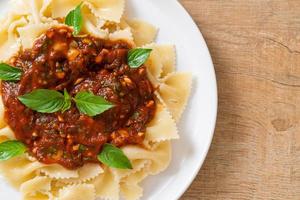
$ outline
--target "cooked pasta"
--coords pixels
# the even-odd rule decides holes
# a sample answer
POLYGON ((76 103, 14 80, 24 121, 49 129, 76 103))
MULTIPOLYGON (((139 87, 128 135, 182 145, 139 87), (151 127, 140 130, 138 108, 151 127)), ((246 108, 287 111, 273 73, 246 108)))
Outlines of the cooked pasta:
MULTIPOLYGON (((136 19, 126 19, 123 15, 125 7, 125 0, 30 0, 11 1, 11 10, 0 26, 0 62, 7 62, 21 50, 31 48, 36 40, 50 28, 60 26, 64 27, 63 20, 69 12, 82 2, 83 25, 80 37, 90 35, 99 38, 113 40, 125 40, 134 47, 147 48, 152 49, 150 56, 145 64, 150 81, 157 89, 155 98, 157 105, 154 117, 147 125, 143 145, 125 145, 122 150, 132 163, 132 169, 115 169, 99 163, 89 163, 78 169, 67 169, 58 164, 44 164, 27 154, 4 161, 0 161, 0 171, 11 184, 19 189, 25 200, 42 200, 47 199, 70 200, 93 200, 99 197, 104 199, 117 200, 121 196, 128 200, 133 200, 141 198, 144 190, 139 184, 149 175, 158 174, 167 168, 171 159, 171 140, 179 138, 176 123, 179 119, 187 103, 190 92, 192 82, 190 73, 175 72, 176 58, 175 47, 171 45, 158 45, 154 43, 158 29, 149 23, 136 19)), ((5 108, 1 98, 0 103, 0 141, 16 139, 14 133, 5 120, 4 113, 5 108)))

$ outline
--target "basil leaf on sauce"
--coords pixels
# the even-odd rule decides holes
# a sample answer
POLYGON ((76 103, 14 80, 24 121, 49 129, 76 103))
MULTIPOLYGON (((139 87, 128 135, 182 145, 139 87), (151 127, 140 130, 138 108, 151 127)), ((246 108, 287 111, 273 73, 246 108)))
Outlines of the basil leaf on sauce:
POLYGON ((4 161, 17 156, 21 155, 26 151, 26 147, 22 142, 15 140, 10 140, 12 141, 7 141, 0 144, 0 161, 4 161))
POLYGON ((137 68, 144 64, 149 57, 152 50, 153 49, 149 49, 138 48, 134 49, 131 49, 128 53, 128 58, 127 56, 128 61, 128 65, 132 68, 137 68))
POLYGON ((81 2, 75 9, 70 11, 66 17, 65 20, 65 24, 74 28, 74 32, 73 33, 74 35, 78 35, 80 32, 82 28, 83 23, 83 19, 81 11, 81 7, 82 3, 81 2))
POLYGON ((70 95, 69 94, 65 88, 64 90, 64 103, 62 108, 61 111, 64 112, 70 109, 71 107, 71 99, 72 99, 70 95))
POLYGON ((78 93, 77 94, 74 99, 75 102, 77 107, 80 112, 87 115, 91 117, 102 113, 108 110, 114 106, 114 105, 107 101, 102 97, 101 96, 97 96, 90 92, 83 91, 78 93))
POLYGON ((79 146, 79 150, 77 150, 81 153, 82 153, 88 148, 84 145, 80 144, 79 146))
POLYGON ((16 81, 20 80, 22 74, 22 70, 18 68, 16 68, 4 63, 0 63, 0 79, 6 81, 16 81))
POLYGON ((103 148, 100 154, 97 156, 99 161, 106 165, 110 167, 122 169, 131 169, 133 168, 131 163, 130 161, 123 152, 122 150, 110 144, 104 144, 103 148))
POLYGON ((18 97, 19 100, 25 105, 29 108, 38 112, 45 113, 53 113, 58 111, 62 109, 64 105, 65 100, 64 95, 59 92, 54 90, 42 89, 39 89, 35 90, 30 93, 18 97))

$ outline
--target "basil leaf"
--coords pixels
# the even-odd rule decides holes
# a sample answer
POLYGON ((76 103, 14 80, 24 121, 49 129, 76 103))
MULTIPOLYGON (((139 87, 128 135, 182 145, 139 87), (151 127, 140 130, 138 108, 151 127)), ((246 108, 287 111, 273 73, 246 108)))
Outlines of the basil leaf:
POLYGON ((80 153, 84 153, 82 152, 86 151, 87 147, 84 145, 80 144, 79 147, 78 152, 80 153))
POLYGON ((61 112, 64 112, 70 109, 71 107, 71 97, 67 91, 68 90, 64 89, 64 102, 63 106, 61 110, 63 111, 61 112))
POLYGON ((0 161, 4 161, 14 157, 17 156, 21 155, 26 151, 26 147, 22 142, 14 140, 10 140, 12 141, 7 141, 0 144, 0 161))
POLYGON ((149 57, 152 50, 153 49, 148 49, 139 48, 135 49, 131 49, 128 53, 128 58, 127 56, 128 61, 128 65, 132 68, 137 68, 144 64, 149 57))
POLYGON ((18 98, 23 104, 35 111, 43 113, 53 113, 58 111, 62 109, 64 105, 65 100, 63 95, 59 92, 54 90, 42 89, 38 89, 33 91, 32 92, 19 97, 18 98))
POLYGON ((122 150, 110 144, 104 144, 103 148, 100 154, 97 156, 99 161, 106 165, 110 167, 122 169, 131 169, 133 168, 131 163, 130 161, 123 152, 122 150))
POLYGON ((114 106, 114 105, 107 101, 102 97, 101 96, 97 96, 90 92, 87 92, 83 91, 85 92, 80 92, 75 96, 74 100, 78 109, 82 113, 92 117, 102 113, 108 110, 114 106))
POLYGON ((69 12, 65 19, 65 24, 69 26, 73 26, 74 30, 73 34, 76 35, 78 35, 80 32, 82 28, 83 23, 83 19, 81 11, 81 7, 82 3, 81 3, 73 10, 69 12))
POLYGON ((6 81, 15 81, 20 80, 22 74, 22 70, 18 68, 13 67, 4 63, 1 63, 0 66, 0 79, 6 81))

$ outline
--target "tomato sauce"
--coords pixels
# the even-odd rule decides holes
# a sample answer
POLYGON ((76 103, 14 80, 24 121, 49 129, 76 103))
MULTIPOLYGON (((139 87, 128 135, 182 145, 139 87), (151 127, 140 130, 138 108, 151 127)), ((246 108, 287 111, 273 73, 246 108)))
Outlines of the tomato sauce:
POLYGON ((110 143, 119 147, 130 144, 142 145, 145 135, 146 124, 153 118, 155 112, 154 89, 147 77, 147 73, 144 65, 136 69, 130 68, 127 63, 127 53, 133 47, 124 41, 112 41, 100 39, 91 36, 77 37, 72 36, 72 30, 66 27, 58 27, 50 29, 35 42, 32 49, 23 50, 18 55, 11 59, 10 64, 23 70, 23 74, 19 82, 2 82, 1 88, 2 96, 5 107, 5 120, 14 132, 17 139, 25 143, 29 149, 29 153, 41 162, 46 164, 57 163, 69 169, 75 169, 89 162, 98 162, 97 157, 104 143, 110 143), (65 89, 73 96, 82 91, 89 91, 104 98, 115 105, 113 108, 95 117, 90 117, 80 113, 73 103, 70 109, 63 113, 59 112, 51 114, 38 113, 24 106, 16 97, 40 88, 56 90, 61 92, 65 89))

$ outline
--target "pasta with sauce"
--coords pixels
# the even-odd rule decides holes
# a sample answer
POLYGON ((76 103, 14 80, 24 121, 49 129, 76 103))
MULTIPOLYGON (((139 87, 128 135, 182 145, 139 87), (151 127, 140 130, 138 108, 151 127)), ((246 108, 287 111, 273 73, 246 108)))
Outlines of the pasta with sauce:
MULTIPOLYGON (((97 198, 116 200, 122 197, 129 200, 142 198, 143 188, 139 185, 148 175, 155 175, 165 170, 169 165, 171 158, 171 140, 179 138, 178 131, 176 125, 187 103, 191 87, 191 74, 175 71, 176 60, 175 47, 171 45, 158 45, 154 43, 158 29, 150 24, 137 19, 126 19, 123 15, 125 7, 125 0, 68 0, 62 1, 56 0, 16 0, 11 2, 11 10, 0 26, 0 62, 19 64, 19 62, 35 64, 38 57, 32 60, 26 58, 26 49, 42 50, 46 40, 53 37, 60 41, 68 41, 68 49, 72 44, 71 38, 77 42, 81 52, 67 50, 70 64, 85 48, 91 48, 87 39, 99 44, 95 49, 109 49, 102 54, 108 54, 117 49, 126 49, 124 56, 131 48, 139 47, 153 50, 144 66, 138 69, 129 69, 125 68, 115 70, 120 64, 106 64, 110 61, 102 61, 103 57, 96 57, 94 62, 105 62, 107 70, 114 69, 116 73, 128 73, 128 76, 123 77, 124 85, 130 88, 132 80, 140 83, 135 88, 151 91, 145 94, 145 106, 140 107, 142 113, 148 112, 147 120, 141 116, 137 118, 143 120, 144 132, 138 132, 128 137, 128 131, 120 130, 106 138, 95 138, 91 143, 95 141, 102 144, 108 141, 121 148, 132 164, 132 169, 116 169, 96 162, 92 149, 88 149, 92 156, 87 155, 88 161, 77 163, 73 160, 69 161, 68 165, 64 162, 55 162, 49 159, 43 160, 38 156, 34 148, 30 149, 32 154, 26 154, 4 161, 0 161, 0 172, 12 186, 18 188, 23 195, 24 200, 41 200, 48 199, 71 200, 93 200, 97 198), (64 19, 72 9, 81 4, 81 10, 83 17, 82 33, 76 38, 71 36, 70 28, 64 25, 64 19), (133 73, 140 73, 143 78, 136 78, 133 73), (177 80, 184 80, 184 85, 177 80), (21 52, 25 52, 23 58, 21 52), (148 78, 151 84, 149 87, 148 78)), ((12 90, 13 86, 3 81, 0 105, 0 142, 21 138, 19 133, 29 122, 15 116, 20 110, 13 111, 16 107, 16 97, 6 92, 12 90), (13 122, 18 119, 18 124, 13 122), (6 112, 10 108, 11 113, 6 112)), ((32 88, 49 87, 54 85, 58 91, 70 86, 59 80, 68 76, 64 66, 62 71, 53 71, 56 83, 44 83, 34 84, 33 80, 39 80, 43 71, 29 72, 30 67, 24 65, 29 75, 27 79, 22 78, 24 85, 23 91, 32 90, 32 88)), ((94 68, 83 71, 78 69, 73 70, 76 66, 71 67, 72 76, 77 78, 72 83, 77 83, 78 87, 72 86, 71 94, 75 94, 83 88, 89 88, 89 84, 101 79, 101 84, 105 84, 105 80, 111 77, 107 74, 97 74, 94 78, 88 77, 94 73, 94 68), (83 74, 85 80, 79 80, 83 74)), ((101 128, 95 125, 89 129, 90 117, 82 117, 72 104, 71 110, 61 114, 63 120, 77 116, 83 121, 85 132, 92 132, 101 128)), ((117 126, 106 120, 101 117, 94 117, 93 120, 100 124, 108 124, 107 128, 117 126)), ((56 130, 56 123, 49 127, 50 121, 38 125, 45 130, 56 130)), ((50 44, 44 48, 47 53, 50 47, 62 52, 65 47, 50 44)), ((113 108, 108 116, 112 116, 111 112, 116 112, 119 116, 128 114, 130 112, 113 108)), ((100 90, 113 101, 113 94, 109 95, 104 86, 100 86, 100 90)), ((70 158, 62 153, 55 152, 59 159, 64 156, 70 158)), ((29 115, 38 118, 44 115, 34 113, 29 115)), ((134 93, 130 96, 129 103, 135 99, 134 93)), ((71 147, 79 152, 80 145, 71 147)), ((60 58, 49 52, 49 58, 52 54, 56 60, 60 58)), ((133 122, 132 129, 140 124, 133 122)), ((122 50, 115 53, 122 57, 122 50)), ((83 139, 78 136, 75 140, 82 141, 83 139)), ((58 118, 58 124, 65 123, 58 118)), ((40 66, 46 65, 47 58, 40 66)), ((26 116, 23 112, 19 117, 26 116)), ((87 54, 92 54, 89 50, 87 54)))

